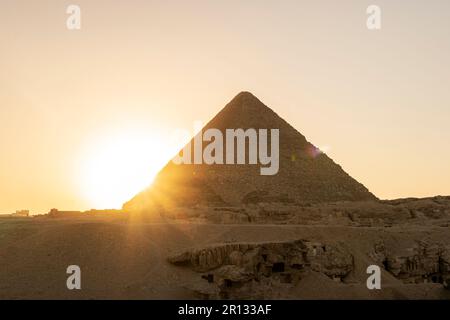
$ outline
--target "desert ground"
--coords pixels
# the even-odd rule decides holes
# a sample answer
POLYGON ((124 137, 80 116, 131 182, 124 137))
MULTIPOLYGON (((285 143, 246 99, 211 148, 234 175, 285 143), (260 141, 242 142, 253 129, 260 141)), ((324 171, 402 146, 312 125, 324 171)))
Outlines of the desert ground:
MULTIPOLYGON (((126 214, 95 216, 64 217, 0 218, 0 299, 213 299, 217 298, 268 299, 450 299, 450 291, 444 288, 446 273, 450 271, 448 263, 450 236, 447 211, 432 209, 433 217, 428 215, 408 217, 408 222, 369 225, 363 220, 347 219, 349 209, 343 205, 337 212, 334 222, 330 223, 330 215, 326 213, 314 223, 296 223, 258 222, 238 223, 201 219, 202 213, 195 214, 190 211, 189 217, 145 219, 126 214), (70 265, 77 265, 81 267, 82 290, 68 290, 66 268, 70 265), (381 265, 381 290, 368 290, 366 268, 373 264, 381 265), (265 265, 273 268, 266 273, 257 275, 243 272, 245 266, 254 262, 262 249, 265 265), (291 258, 293 251, 303 250, 304 262, 288 265, 287 254, 279 251, 287 247, 291 258), (274 270, 278 260, 287 262, 282 270, 274 270), (214 253, 204 260, 200 255, 208 254, 208 247, 214 253), (409 265, 415 260, 415 268, 409 265)), ((405 203, 410 207, 417 207, 420 200, 405 203)), ((383 204, 379 206, 394 207, 401 204, 383 204)), ((435 200, 426 200, 428 205, 435 200)))

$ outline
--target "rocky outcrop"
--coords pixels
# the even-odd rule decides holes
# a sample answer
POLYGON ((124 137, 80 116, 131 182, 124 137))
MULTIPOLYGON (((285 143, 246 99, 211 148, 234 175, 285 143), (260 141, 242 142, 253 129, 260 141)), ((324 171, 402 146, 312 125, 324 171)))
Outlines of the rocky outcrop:
POLYGON ((417 245, 409 248, 398 249, 392 252, 381 243, 376 244, 371 257, 384 264, 386 270, 399 279, 406 283, 425 283, 429 282, 438 283, 442 283, 448 287, 450 276, 450 246, 446 246, 433 243, 429 243, 421 240, 417 245))
POLYGON ((436 198, 390 201, 350 201, 323 203, 313 203, 309 202, 297 203, 280 202, 272 203, 261 198, 259 203, 250 203, 240 206, 217 206, 213 207, 205 206, 200 206, 188 208, 174 208, 165 212, 164 217, 170 219, 223 224, 249 224, 253 223, 262 224, 267 223, 309 225, 334 225, 358 227, 390 227, 398 225, 434 225, 440 227, 448 227, 450 223, 450 203, 445 196, 436 198))
POLYGON ((219 296, 210 296, 210 298, 242 298, 255 297, 255 292, 264 292, 263 288, 267 283, 289 285, 294 285, 299 279, 304 271, 310 270, 322 273, 339 282, 353 270, 353 256, 342 247, 303 240, 287 242, 255 243, 237 243, 212 246, 206 248, 194 249, 169 257, 169 262, 178 265, 188 267, 195 271, 204 273, 202 277, 218 290, 201 290, 202 295, 215 291, 219 296))
POLYGON ((440 271, 442 275, 443 280, 443 284, 446 289, 450 290, 450 246, 447 246, 446 249, 441 252, 440 257, 440 271))
POLYGON ((424 219, 422 218, 434 219, 436 220, 450 217, 450 197, 446 196, 435 196, 437 197, 423 198, 412 198, 392 200, 383 202, 389 204, 399 207, 403 207, 408 209, 410 213, 413 218, 424 219))

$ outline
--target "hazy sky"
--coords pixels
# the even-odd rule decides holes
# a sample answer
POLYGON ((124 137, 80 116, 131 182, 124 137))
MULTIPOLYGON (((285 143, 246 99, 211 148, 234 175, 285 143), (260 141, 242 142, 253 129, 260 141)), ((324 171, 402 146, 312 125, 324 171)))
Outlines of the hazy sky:
POLYGON ((191 129, 194 120, 208 121, 237 93, 244 90, 252 92, 302 133, 381 199, 413 196, 450 195, 450 1, 374 0, 311 1, 239 0, 178 1, 124 0, 26 0, 0 0, 0 212, 7 213, 17 209, 31 209, 34 213, 46 212, 53 207, 64 209, 86 209, 97 206, 117 206, 144 185, 173 152, 168 146, 168 133, 177 128, 191 129), (382 30, 369 31, 366 26, 366 9, 372 3, 382 8, 382 30), (66 7, 74 3, 81 7, 82 30, 70 31, 66 28, 66 7), (130 194, 113 189, 119 182, 130 194))

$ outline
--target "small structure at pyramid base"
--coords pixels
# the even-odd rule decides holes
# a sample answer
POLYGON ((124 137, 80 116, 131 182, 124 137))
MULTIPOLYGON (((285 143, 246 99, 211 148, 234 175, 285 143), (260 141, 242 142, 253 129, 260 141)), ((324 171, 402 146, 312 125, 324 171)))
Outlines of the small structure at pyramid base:
POLYGON ((16 210, 16 212, 11 214, 11 217, 18 217, 22 218, 29 217, 30 215, 30 214, 29 210, 16 210))

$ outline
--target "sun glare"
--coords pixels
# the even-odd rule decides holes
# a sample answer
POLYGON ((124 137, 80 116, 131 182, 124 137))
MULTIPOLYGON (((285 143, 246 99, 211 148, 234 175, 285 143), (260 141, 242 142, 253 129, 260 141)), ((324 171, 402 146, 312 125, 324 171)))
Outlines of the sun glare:
POLYGON ((94 208, 103 209, 121 208, 123 203, 129 200, 135 195, 150 185, 158 172, 170 159, 173 155, 162 139, 156 135, 146 132, 147 133, 129 131, 115 134, 96 140, 91 143, 87 151, 83 153, 81 180, 82 191, 89 202, 94 208))

